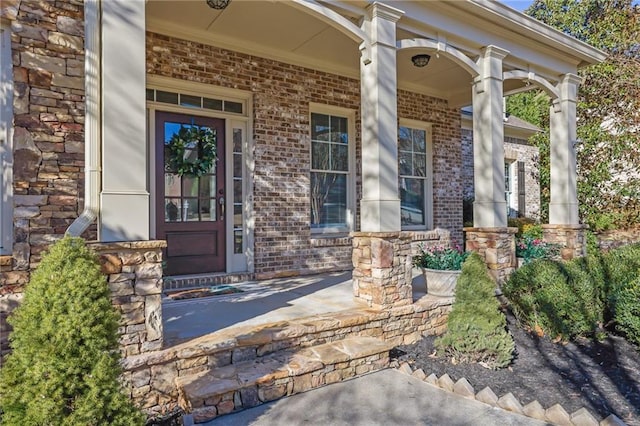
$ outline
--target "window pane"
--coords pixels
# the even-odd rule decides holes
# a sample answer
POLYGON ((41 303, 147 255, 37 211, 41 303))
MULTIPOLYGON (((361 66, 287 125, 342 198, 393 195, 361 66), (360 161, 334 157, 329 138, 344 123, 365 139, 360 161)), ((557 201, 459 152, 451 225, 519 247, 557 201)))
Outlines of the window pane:
POLYGON ((329 148, 329 144, 318 142, 312 142, 312 169, 321 170, 329 170, 330 168, 329 148))
POLYGON ((152 89, 146 89, 146 100, 151 101, 155 100, 154 99, 154 97, 155 91, 152 89))
POLYGON ((399 149, 405 151, 411 151, 412 147, 412 138, 411 129, 404 127, 399 127, 399 149))
POLYGON ((193 199, 183 199, 183 205, 182 203, 183 211, 183 221, 199 221, 198 208, 198 199, 193 199))
POLYGON ((411 175, 412 171, 412 158, 411 153, 400 152, 399 157, 399 174, 402 175, 411 175))
POLYGON ((329 140, 329 116, 322 114, 311 113, 311 122, 312 134, 311 136, 312 140, 322 140, 326 141, 329 140))
POLYGON ((203 98, 203 108, 221 111, 223 108, 223 104, 222 100, 206 98, 203 98))
POLYGON ((332 155, 331 164, 331 170, 340 171, 348 171, 348 146, 344 145, 339 145, 333 144, 331 150, 332 155))
POLYGON ((233 182, 234 190, 234 198, 233 200, 238 202, 242 200, 242 181, 235 181, 233 182))
POLYGON ((201 221, 216 221, 216 198, 207 198, 205 199, 200 199, 200 209, 201 221))
POLYGON ((242 230, 235 230, 234 233, 234 253, 239 254, 243 253, 243 247, 242 249, 243 243, 243 239, 242 230))
POLYGON ((414 154, 413 157, 413 175, 416 176, 420 176, 422 177, 426 176, 426 156, 423 154, 414 154))
POLYGON ((177 222, 181 221, 180 208, 181 203, 179 198, 166 198, 165 201, 165 222, 177 222))
POLYGON ((241 103, 229 101, 224 101, 224 111, 228 112, 237 113, 242 113, 243 111, 243 104, 241 103))
POLYGON ((242 151, 242 129, 233 129, 233 151, 239 153, 243 152, 242 151))
POLYGON ((164 176, 165 178, 165 196, 170 197, 180 197, 181 194, 180 189, 180 177, 175 174, 166 173, 164 176))
POLYGON ((185 196, 195 197, 198 196, 198 177, 190 177, 185 174, 182 178, 182 191, 183 191, 182 195, 185 196))
POLYGON ((201 98, 202 97, 189 95, 181 94, 180 97, 180 106, 195 107, 200 108, 201 106, 201 98))
POLYGON ((401 178, 400 183, 401 213, 401 219, 402 225, 425 225, 425 210, 424 189, 425 180, 421 179, 401 178))
POLYGON ((348 144, 348 140, 347 119, 343 117, 339 117, 331 116, 330 119, 331 123, 332 141, 337 143, 348 144))
POLYGON ((242 209, 242 205, 238 204, 234 204, 234 227, 242 227, 243 221, 242 209))
POLYGON ((415 152, 419 152, 424 153, 426 150, 426 132, 423 130, 418 130, 414 129, 413 132, 413 149, 415 152))
POLYGON ((347 175, 342 174, 311 172, 311 224, 312 228, 346 226, 347 206, 347 175))
POLYGON ((211 197, 215 197, 216 186, 215 175, 205 175, 199 178, 200 184, 198 196, 206 198, 211 197))
POLYGON ((234 152, 233 157, 233 176, 237 178, 241 178, 242 176, 242 155, 234 152))
POLYGON ((167 103, 172 104, 178 104, 178 94, 174 93, 157 90, 156 93, 156 101, 159 102, 167 103))

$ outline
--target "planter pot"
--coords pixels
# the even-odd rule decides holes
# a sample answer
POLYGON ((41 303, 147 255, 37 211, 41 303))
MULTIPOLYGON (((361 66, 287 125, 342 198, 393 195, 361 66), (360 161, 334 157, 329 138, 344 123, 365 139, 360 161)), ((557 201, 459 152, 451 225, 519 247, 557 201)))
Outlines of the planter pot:
POLYGON ((457 280, 461 273, 459 270, 438 270, 422 268, 423 273, 425 280, 428 295, 439 297, 454 297, 457 280))

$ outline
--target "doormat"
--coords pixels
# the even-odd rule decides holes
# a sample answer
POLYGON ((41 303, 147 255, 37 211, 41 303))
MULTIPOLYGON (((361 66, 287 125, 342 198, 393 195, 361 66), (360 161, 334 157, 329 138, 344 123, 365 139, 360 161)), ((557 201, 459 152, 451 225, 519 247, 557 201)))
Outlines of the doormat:
POLYGON ((167 297, 173 300, 182 300, 203 297, 215 296, 241 293, 244 291, 230 285, 217 285, 208 287, 187 290, 183 290, 172 292, 167 292, 167 297))

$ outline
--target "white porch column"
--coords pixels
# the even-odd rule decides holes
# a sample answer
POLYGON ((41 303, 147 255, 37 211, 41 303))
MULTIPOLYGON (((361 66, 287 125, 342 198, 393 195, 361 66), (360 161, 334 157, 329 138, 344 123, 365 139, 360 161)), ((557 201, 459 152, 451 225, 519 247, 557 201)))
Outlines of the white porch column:
POLYGON ((361 62, 361 83, 362 159, 363 197, 361 201, 361 232, 396 232, 401 230, 400 213, 400 202, 398 194, 397 139, 397 83, 396 60, 396 22, 402 16, 403 12, 382 3, 374 3, 368 6, 368 14, 364 27, 370 41, 369 63, 361 62))
POLYGON ((102 73, 101 77, 102 85, 101 107, 102 113, 102 166, 103 170, 102 181, 100 221, 100 241, 149 240, 149 195, 147 182, 148 164, 146 133, 145 76, 145 0, 109 0, 101 2, 102 12, 101 28, 102 32, 102 73))
POLYGON ((507 216, 505 194, 504 155, 503 96, 503 73, 502 60, 509 52, 495 46, 488 46, 483 51, 479 61, 480 74, 475 80, 472 94, 473 100, 473 129, 475 198, 474 205, 474 228, 507 227, 507 216))
POLYGON ((558 84, 559 97, 550 108, 550 190, 549 225, 579 225, 577 190, 576 152, 574 146, 576 139, 576 101, 578 84, 582 81, 580 77, 573 74, 565 74, 558 84))

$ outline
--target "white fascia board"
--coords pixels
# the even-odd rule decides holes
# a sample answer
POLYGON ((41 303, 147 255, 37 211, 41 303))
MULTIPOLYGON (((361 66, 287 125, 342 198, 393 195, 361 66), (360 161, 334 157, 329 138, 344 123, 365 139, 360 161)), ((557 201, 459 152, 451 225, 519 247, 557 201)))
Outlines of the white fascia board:
POLYGON ((508 27, 528 38, 548 45, 554 48, 581 59, 580 67, 602 62, 608 57, 606 53, 590 45, 564 33, 523 13, 518 12, 502 3, 496 1, 476 0, 468 0, 464 2, 453 2, 455 6, 471 10, 477 10, 476 14, 486 16, 490 15, 491 20, 504 27, 508 27))

